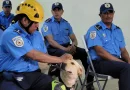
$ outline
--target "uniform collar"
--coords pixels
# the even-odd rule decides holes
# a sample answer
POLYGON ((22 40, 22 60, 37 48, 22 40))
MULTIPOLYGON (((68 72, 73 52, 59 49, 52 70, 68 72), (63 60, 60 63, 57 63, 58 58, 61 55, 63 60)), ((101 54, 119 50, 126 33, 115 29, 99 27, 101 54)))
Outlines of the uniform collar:
POLYGON ((27 33, 20 25, 18 21, 14 24, 12 25, 18 30, 20 30, 20 33, 24 34, 26 36, 30 35, 29 36, 31 35, 27 33))
POLYGON ((3 10, 2 12, 1 10, 0 15, 5 16, 5 14, 3 10))
MULTIPOLYGON (((57 22, 57 21, 54 17, 54 16, 51 17, 53 23, 54 21, 57 22)), ((65 21, 63 20, 65 19, 61 18, 60 22, 65 21)))
MULTIPOLYGON (((97 24, 101 25, 103 30, 108 28, 107 27, 102 21, 101 21, 97 24)), ((116 29, 116 26, 112 23, 111 29, 114 30, 116 29)))
POLYGON ((114 30, 117 28, 115 24, 114 26, 113 22, 112 25, 111 29, 114 30))
MULTIPOLYGON (((1 16, 5 16, 5 15, 4 11, 1 11, 0 14, 1 16)), ((7 17, 13 16, 14 15, 10 13, 11 14, 7 17)))

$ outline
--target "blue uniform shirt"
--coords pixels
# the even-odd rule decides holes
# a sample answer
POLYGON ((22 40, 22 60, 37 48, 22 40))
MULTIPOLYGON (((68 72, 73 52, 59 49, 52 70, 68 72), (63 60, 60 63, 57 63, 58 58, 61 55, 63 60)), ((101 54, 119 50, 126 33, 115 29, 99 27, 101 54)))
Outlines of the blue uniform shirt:
POLYGON ((1 37, 0 46, 0 72, 4 70, 4 71, 8 71, 23 72, 28 72, 37 70, 39 68, 38 63, 36 60, 33 60, 24 56, 27 53, 32 50, 34 50, 34 49, 42 52, 45 53, 47 52, 46 47, 45 47, 43 39, 41 35, 38 31, 36 31, 33 33, 31 35, 24 31, 20 26, 18 22, 16 22, 16 23, 12 25, 4 31, 4 32, 1 37))
MULTIPOLYGON (((62 18, 60 21, 60 23, 57 22, 54 17, 50 18, 49 19, 45 21, 45 24, 44 22, 41 32, 42 30, 42 34, 45 38, 45 36, 52 35, 54 40, 58 43, 61 44, 69 43, 70 41, 69 35, 73 34, 72 28, 70 24, 64 19, 62 18)), ((46 40, 47 47, 49 44, 46 40)))
POLYGON ((120 48, 124 48, 125 47, 125 43, 123 34, 121 29, 113 24, 112 23, 111 29, 108 29, 105 24, 101 21, 100 22, 96 24, 89 28, 89 30, 87 32, 86 36, 87 44, 91 58, 92 58, 92 60, 100 59, 100 57, 98 56, 93 48, 93 46, 99 46, 103 47, 106 51, 113 55, 117 57, 120 57, 121 53, 120 48))
MULTIPOLYGON (((14 17, 14 14, 10 14, 9 17, 6 17, 4 11, 1 11, 0 14, 0 25, 5 26, 3 27, 8 28, 11 22, 14 17)), ((3 32, 2 28, 1 30, 0 28, 0 38, 3 32)))

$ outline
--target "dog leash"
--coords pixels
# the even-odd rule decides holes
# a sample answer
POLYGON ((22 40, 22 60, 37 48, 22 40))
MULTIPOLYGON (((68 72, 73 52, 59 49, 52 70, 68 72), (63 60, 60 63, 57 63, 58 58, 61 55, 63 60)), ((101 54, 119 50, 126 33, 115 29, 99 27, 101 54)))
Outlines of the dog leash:
POLYGON ((61 64, 52 64, 50 65, 60 70, 64 71, 66 70, 61 67, 63 67, 63 63, 59 63, 61 64))

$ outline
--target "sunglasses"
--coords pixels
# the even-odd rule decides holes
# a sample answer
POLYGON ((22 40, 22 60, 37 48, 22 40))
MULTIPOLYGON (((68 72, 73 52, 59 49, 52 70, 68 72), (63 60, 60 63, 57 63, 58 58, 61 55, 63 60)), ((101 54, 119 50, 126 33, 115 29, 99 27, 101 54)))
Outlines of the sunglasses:
POLYGON ((4 6, 4 8, 11 8, 11 6, 4 6))

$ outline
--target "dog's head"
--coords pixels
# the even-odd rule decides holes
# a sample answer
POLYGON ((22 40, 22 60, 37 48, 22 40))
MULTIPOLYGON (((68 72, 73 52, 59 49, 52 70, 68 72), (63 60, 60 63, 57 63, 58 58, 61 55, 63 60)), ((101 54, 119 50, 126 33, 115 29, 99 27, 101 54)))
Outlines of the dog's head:
POLYGON ((80 76, 81 76, 83 72, 82 68, 78 63, 78 62, 72 59, 73 60, 67 60, 61 65, 61 69, 62 69, 64 70, 61 70, 60 75, 61 78, 64 83, 67 87, 71 87, 75 84, 76 80, 80 74, 80 76))
POLYGON ((67 60, 63 63, 62 64, 61 68, 67 72, 71 74, 72 73, 73 75, 73 71, 74 73, 76 69, 77 75, 80 75, 81 76, 83 72, 82 68, 77 61, 76 61, 72 59, 73 60, 67 60))

